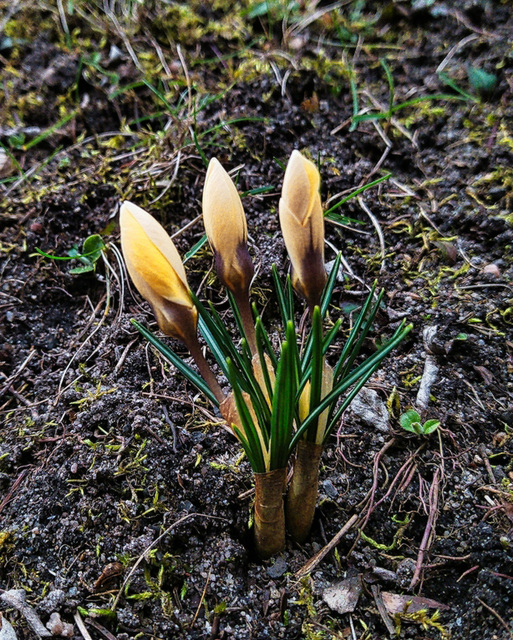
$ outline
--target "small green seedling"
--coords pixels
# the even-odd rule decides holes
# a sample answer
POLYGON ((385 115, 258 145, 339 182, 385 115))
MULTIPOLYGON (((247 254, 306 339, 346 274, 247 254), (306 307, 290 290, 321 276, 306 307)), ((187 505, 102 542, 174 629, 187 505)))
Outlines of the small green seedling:
POLYGON ((69 273, 76 275, 89 272, 94 272, 96 269, 96 265, 106 247, 106 246, 101 236, 97 234, 93 234, 84 240, 81 253, 76 245, 67 252, 69 256, 57 256, 46 253, 40 249, 36 248, 37 253, 47 258, 55 260, 69 260, 76 259, 80 261, 82 265, 70 269, 69 273))
POLYGON ((76 246, 69 250, 68 255, 72 258, 77 258, 83 265, 70 269, 70 274, 78 274, 95 271, 97 261, 100 259, 102 252, 105 248, 105 244, 99 234, 93 234, 85 239, 83 244, 81 254, 78 250, 76 246))
POLYGON ((440 421, 435 419, 428 420, 422 424, 420 416, 418 412, 412 409, 407 411, 400 416, 400 422, 401 426, 404 430, 409 431, 418 435, 428 435, 434 432, 440 426, 440 421))

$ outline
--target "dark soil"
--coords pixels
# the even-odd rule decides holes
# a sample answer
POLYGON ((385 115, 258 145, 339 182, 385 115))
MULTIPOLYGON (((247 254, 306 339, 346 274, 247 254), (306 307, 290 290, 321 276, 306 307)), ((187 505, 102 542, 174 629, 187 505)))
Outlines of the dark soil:
MULTIPOLYGON (((391 624, 403 638, 504 639, 513 634, 513 272, 511 251, 513 240, 513 13, 507 3, 467 0, 454 6, 449 2, 346 3, 323 13, 326 3, 299 3, 287 14, 280 3, 151 3, 144 8, 126 3, 64 3, 65 23, 53 3, 1 3, 0 62, 0 121, 2 210, 0 221, 0 588, 20 589, 45 625, 53 612, 74 625, 74 638, 85 637, 79 618, 92 638, 265 639, 386 638, 391 624), (136 333, 130 318, 155 327, 149 307, 126 285, 116 251, 118 206, 125 197, 150 210, 173 235, 182 256, 202 237, 201 194, 205 172, 203 157, 217 156, 227 169, 237 168, 240 192, 271 185, 272 190, 244 198, 252 252, 258 272, 252 296, 271 326, 277 315, 269 267, 288 268, 276 212, 284 164, 295 147, 319 161, 323 201, 331 205, 358 187, 390 171, 393 176, 361 196, 377 225, 355 198, 336 211, 356 221, 341 227, 327 224, 327 260, 341 250, 353 273, 345 272, 334 293, 332 315, 345 314, 344 328, 375 278, 387 291, 366 354, 405 317, 415 329, 368 384, 388 406, 390 419, 384 431, 349 412, 323 454, 318 511, 310 539, 302 548, 290 543, 281 557, 262 563, 255 558, 248 529, 252 503, 252 472, 238 445, 203 398, 136 333), (426 361, 439 368, 422 419, 440 419, 440 429, 427 438, 402 431, 398 416, 415 405, 426 361), (109 245, 94 273, 69 274, 71 263, 43 258, 34 249, 60 256, 95 232, 109 245), (358 92, 359 108, 375 114, 388 109, 389 90, 382 58, 393 75, 395 105, 422 96, 446 95, 441 99, 420 101, 387 117, 352 124, 351 77, 358 92), (356 575, 362 590, 354 613, 337 613, 322 600, 324 589, 356 575), (381 591, 437 601, 425 614, 378 612, 381 591), (305 578, 295 573, 355 515, 360 520, 305 578), (495 86, 480 87, 468 69, 494 74, 495 86), (438 328, 427 345, 422 335, 429 326, 438 328), (383 257, 376 225, 385 241, 383 257)), ((202 249, 186 264, 190 286, 226 312, 208 249, 202 249)), ((20 638, 37 638, 23 614, 2 601, 2 612, 20 638)))

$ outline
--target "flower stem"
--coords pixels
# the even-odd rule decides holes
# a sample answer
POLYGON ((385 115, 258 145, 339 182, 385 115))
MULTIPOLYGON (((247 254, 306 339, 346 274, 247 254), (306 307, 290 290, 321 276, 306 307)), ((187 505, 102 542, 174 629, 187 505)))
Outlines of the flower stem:
POLYGON ((249 300, 248 292, 234 292, 235 301, 238 308, 250 350, 253 356, 257 354, 256 337, 255 324, 249 300))
POLYGON ((226 397, 210 367, 204 357, 196 335, 194 335, 188 339, 186 345, 198 368, 201 375, 216 398, 220 405, 226 398, 226 397))

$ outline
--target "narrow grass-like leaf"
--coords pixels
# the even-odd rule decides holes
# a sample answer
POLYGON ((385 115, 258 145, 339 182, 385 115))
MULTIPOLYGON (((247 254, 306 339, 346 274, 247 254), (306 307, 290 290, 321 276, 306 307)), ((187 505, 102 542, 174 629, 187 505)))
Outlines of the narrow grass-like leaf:
MULTIPOLYGON (((320 402, 322 387, 324 360, 322 352, 322 343, 323 343, 321 314, 318 305, 314 309, 312 320, 312 356, 310 382, 310 391, 309 410, 311 414, 314 411, 320 402)), ((315 441, 317 429, 317 419, 310 426, 305 435, 306 439, 311 441, 315 441)))
POLYGON ((225 360, 227 356, 224 350, 220 348, 218 341, 217 341, 202 317, 200 316, 198 320, 198 326, 199 330, 216 361, 225 375, 227 375, 227 369, 225 360))
POLYGON ((248 447, 246 451, 254 472, 257 473, 262 473, 266 471, 265 457, 263 456, 262 445, 259 436, 260 429, 255 425, 250 412, 242 395, 241 390, 237 382, 235 369, 232 361, 228 357, 227 365, 229 380, 233 390, 237 410, 240 417, 244 432, 245 439, 248 447))
POLYGON ((193 246, 185 255, 183 261, 184 264, 190 259, 207 243, 208 239, 205 233, 193 246))
POLYGON ((287 339, 283 342, 276 375, 275 388, 271 420, 270 440, 271 458, 271 469, 277 469, 285 467, 289 456, 289 445, 292 435, 292 430, 295 413, 296 377, 292 371, 293 359, 293 354, 291 350, 291 343, 295 338, 295 331, 293 323, 289 322, 286 329, 287 339))
MULTIPOLYGON (((341 358, 343 365, 339 373, 338 371, 336 376, 343 377, 349 373, 353 364, 361 349, 363 343, 368 334, 380 305, 384 291, 382 290, 379 294, 376 302, 370 311, 361 328, 358 338, 354 343, 350 352, 344 362, 341 358)), ((335 376, 335 381, 338 379, 335 376)))
POLYGON ((334 380, 336 381, 340 375, 350 353, 354 345, 358 338, 359 334, 372 302, 376 286, 376 283, 374 283, 355 322, 351 330, 334 370, 334 380))
POLYGON ((184 362, 165 344, 159 339, 149 330, 132 318, 131 322, 146 339, 168 360, 191 382, 217 407, 219 403, 203 378, 184 362))
POLYGON ((76 109, 65 116, 60 120, 56 123, 48 128, 39 135, 29 142, 22 147, 25 152, 37 145, 43 141, 51 135, 58 129, 74 118, 78 114, 78 109, 76 109))
MULTIPOLYGON (((225 325, 217 312, 211 305, 210 308, 210 314, 207 310, 191 290, 190 295, 199 313, 201 321, 199 324, 200 331, 208 345, 212 350, 219 365, 225 370, 226 366, 224 360, 229 356, 235 364, 238 370, 244 371, 244 364, 240 355, 234 345, 230 335, 226 329, 225 325), (219 357, 219 353, 224 354, 219 357), (222 362, 217 358, 222 358, 222 362)), ((248 391, 247 384, 242 384, 244 390, 248 391)), ((247 377, 247 372, 245 372, 245 380, 247 377)))
POLYGON ((247 339, 247 337, 239 310, 238 306, 234 298, 232 293, 227 289, 229 303, 237 326, 238 331, 241 337, 247 339))
MULTIPOLYGON (((369 189, 387 180, 392 176, 391 171, 383 176, 361 187, 353 191, 327 210, 325 211, 324 216, 329 217, 334 211, 347 202, 352 199, 369 189)), ((357 221, 355 222, 361 223, 361 221, 357 221)))
MULTIPOLYGON (((332 391, 323 398, 319 405, 305 420, 294 436, 290 446, 290 452, 292 452, 294 447, 303 434, 325 409, 329 407, 337 400, 340 395, 364 376, 370 377, 377 366, 390 351, 398 345, 411 330, 413 326, 410 324, 405 327, 401 325, 390 340, 376 353, 359 366, 348 376, 334 385, 332 391)), ((333 421, 331 421, 330 428, 333 426, 333 421)), ((325 432, 328 434, 330 429, 325 432)))
POLYGON ((395 98, 395 93, 394 80, 390 68, 387 63, 385 59, 380 59, 380 63, 383 68, 385 72, 389 88, 389 105, 388 114, 390 118, 392 116, 395 98))
POLYGON ((355 130, 357 126, 357 122, 355 122, 355 118, 359 112, 359 108, 358 95, 356 83, 354 77, 354 72, 351 72, 349 80, 350 84, 350 89, 352 97, 352 103, 353 109, 352 118, 352 122, 349 130, 350 132, 355 130))
POLYGON ((276 265, 272 264, 272 274, 276 293, 278 301, 278 307, 280 311, 281 316, 284 327, 286 327, 289 320, 291 320, 289 307, 288 296, 281 283, 276 265))
POLYGON ((260 194, 275 190, 277 188, 273 185, 266 185, 268 186, 264 186, 245 191, 240 194, 241 198, 248 196, 260 195, 260 194))
POLYGON ((266 330, 254 304, 253 305, 253 313, 256 319, 255 324, 255 330, 261 334, 262 345, 265 346, 265 350, 271 360, 274 371, 277 367, 278 360, 275 354, 268 335, 266 330))
POLYGON ((273 396, 274 392, 266 359, 264 354, 265 340, 263 336, 263 327, 260 319, 257 319, 255 333, 257 350, 261 368, 264 381, 268 396, 272 405, 273 396))
POLYGON ((252 360, 252 355, 245 339, 242 339, 242 350, 241 357, 244 364, 244 372, 247 373, 247 381, 249 385, 249 392, 254 410, 260 425, 268 424, 270 419, 270 408, 258 381, 254 374, 252 360))
POLYGON ((291 282, 291 279, 289 275, 287 275, 285 293, 286 291, 286 299, 288 315, 288 321, 294 321, 294 297, 293 290, 291 282))
POLYGON ((338 274, 341 262, 342 255, 340 251, 337 255, 330 273, 322 295, 320 304, 321 314, 322 319, 324 319, 326 315, 337 279, 338 274))

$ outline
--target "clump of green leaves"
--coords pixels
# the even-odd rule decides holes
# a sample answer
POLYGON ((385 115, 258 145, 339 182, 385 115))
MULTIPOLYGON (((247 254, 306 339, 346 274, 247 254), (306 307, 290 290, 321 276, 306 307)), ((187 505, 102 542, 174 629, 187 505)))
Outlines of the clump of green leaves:
POLYGON ((426 420, 423 424, 418 412, 412 409, 407 411, 400 416, 400 425, 405 430, 420 435, 428 435, 437 430, 440 425, 440 421, 435 419, 426 420))

